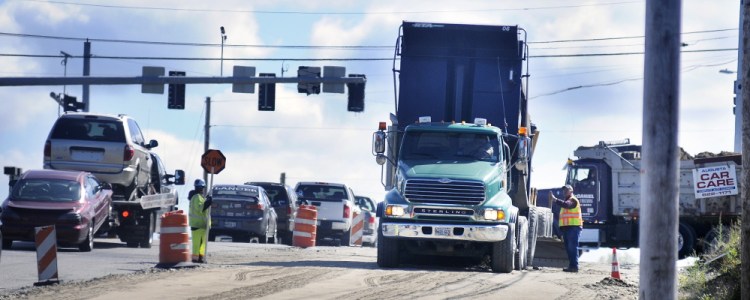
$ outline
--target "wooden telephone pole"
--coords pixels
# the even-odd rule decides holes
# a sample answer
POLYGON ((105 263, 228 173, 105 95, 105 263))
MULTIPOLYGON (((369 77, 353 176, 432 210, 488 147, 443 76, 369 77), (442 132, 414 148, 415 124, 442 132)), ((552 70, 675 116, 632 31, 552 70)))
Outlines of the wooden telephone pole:
POLYGON ((741 69, 737 71, 741 78, 739 82, 741 92, 736 94, 742 98, 735 101, 741 102, 741 112, 734 112, 742 114, 742 175, 743 183, 741 189, 742 210, 741 231, 741 283, 741 299, 746 300, 750 300, 750 183, 747 182, 750 177, 750 88, 744 88, 750 85, 750 76, 747 76, 750 71, 750 60, 747 56, 750 51, 750 42, 747 35, 750 30, 750 10, 748 7, 750 1, 746 0, 741 0, 741 20, 740 37, 741 69))
POLYGON ((642 174, 641 179, 641 215, 639 244, 641 248, 640 259, 640 276, 639 299, 677 299, 677 279, 676 272, 677 250, 679 180, 679 149, 677 140, 679 113, 679 95, 681 12, 681 0, 654 1, 646 1, 646 22, 644 74, 642 174))

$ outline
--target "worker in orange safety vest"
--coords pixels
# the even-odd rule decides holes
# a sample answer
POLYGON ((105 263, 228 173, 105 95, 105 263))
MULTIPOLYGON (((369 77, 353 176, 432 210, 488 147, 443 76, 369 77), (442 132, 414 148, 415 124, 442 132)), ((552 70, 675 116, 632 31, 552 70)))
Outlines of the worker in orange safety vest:
POLYGON ((580 202, 573 194, 573 187, 569 185, 562 186, 563 195, 563 199, 559 199, 550 192, 550 197, 560 206, 559 225, 562 232, 563 240, 565 248, 569 261, 569 266, 563 269, 564 272, 578 272, 579 263, 578 258, 578 252, 579 240, 583 225, 583 221, 580 202))

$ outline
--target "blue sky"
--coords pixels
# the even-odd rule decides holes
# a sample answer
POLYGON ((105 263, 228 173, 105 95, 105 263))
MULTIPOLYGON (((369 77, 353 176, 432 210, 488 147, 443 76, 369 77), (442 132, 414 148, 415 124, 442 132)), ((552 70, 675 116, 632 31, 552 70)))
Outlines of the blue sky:
MULTIPOLYGON (((169 70, 185 71, 188 76, 219 76, 221 65, 218 60, 139 60, 126 57, 187 57, 220 59, 220 26, 226 27, 223 74, 230 77, 233 65, 256 66, 256 71, 294 77, 299 66, 343 66, 351 73, 367 74, 366 107, 363 113, 346 112, 346 94, 305 95, 296 92, 296 84, 277 85, 276 112, 257 112, 257 94, 232 94, 230 85, 189 85, 186 89, 186 110, 167 110, 167 95, 140 94, 140 86, 91 86, 91 112, 131 115, 139 122, 147 139, 158 139, 160 146, 156 149, 170 169, 185 169, 190 180, 201 176, 200 155, 203 151, 204 98, 212 97, 211 148, 220 149, 227 157, 227 168, 213 179, 215 183, 240 183, 246 181, 278 181, 281 172, 286 172, 288 184, 304 181, 324 181, 348 183, 356 193, 380 200, 385 192, 380 182, 380 169, 371 153, 371 136, 379 121, 386 121, 394 106, 393 61, 277 61, 284 58, 391 58, 401 21, 518 25, 526 30, 530 44, 529 85, 531 119, 541 131, 534 158, 532 186, 544 188, 561 186, 564 179, 563 164, 578 146, 628 138, 635 143, 641 142, 643 89, 643 55, 560 57, 571 54, 644 52, 645 1, 528 0, 524 1, 240 1, 30 1, 0 1, 0 77, 82 76, 83 61, 79 58, 70 59, 65 70, 61 58, 20 57, 16 55, 60 55, 60 50, 78 57, 83 54, 83 38, 92 39, 92 55, 122 57, 117 59, 92 59, 91 76, 140 76, 142 66, 162 66, 169 70), (205 46, 183 46, 112 42, 104 40, 201 44, 205 46), (266 46, 326 46, 311 48, 270 47, 266 46), (342 49, 334 46, 378 46, 342 49), (242 57, 261 61, 241 61, 242 57)), ((679 144, 690 153, 734 149, 733 81, 736 75, 718 73, 722 69, 737 70, 737 51, 701 51, 738 48, 739 1, 720 0, 713 1, 683 0, 682 26, 684 50, 699 50, 681 55, 679 144)), ((80 86, 49 86, 41 87, 1 87, 0 165, 33 169, 42 167, 42 149, 49 130, 58 115, 58 105, 48 96, 52 92, 81 96, 80 86)), ((0 189, 0 197, 7 197, 7 189, 0 189)), ((183 199, 189 188, 181 189, 183 199)))

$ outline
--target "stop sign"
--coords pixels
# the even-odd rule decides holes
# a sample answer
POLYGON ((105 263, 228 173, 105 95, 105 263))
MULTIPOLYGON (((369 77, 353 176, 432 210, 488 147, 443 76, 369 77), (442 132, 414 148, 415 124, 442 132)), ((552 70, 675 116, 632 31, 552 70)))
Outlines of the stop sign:
POLYGON ((226 158, 220 150, 208 149, 201 157, 201 165, 206 172, 210 174, 217 174, 221 172, 225 168, 226 158))

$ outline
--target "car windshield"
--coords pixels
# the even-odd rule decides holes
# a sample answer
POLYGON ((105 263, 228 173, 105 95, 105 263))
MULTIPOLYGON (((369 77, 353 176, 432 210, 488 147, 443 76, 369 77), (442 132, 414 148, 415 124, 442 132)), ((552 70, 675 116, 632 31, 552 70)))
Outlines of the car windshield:
POLYGON ((288 196, 286 190, 283 186, 267 185, 262 186, 265 190, 270 201, 274 206, 282 206, 288 204, 288 196))
POLYGON ((81 187, 78 182, 70 180, 46 179, 24 179, 19 181, 14 185, 11 196, 14 200, 46 201, 67 202, 76 201, 81 198, 81 187))
POLYGON ((95 141, 120 142, 125 142, 125 135, 122 123, 120 122, 108 120, 69 118, 60 118, 56 123, 52 132, 51 138, 54 139, 80 140, 95 141))
POLYGON ((297 188, 296 192, 299 198, 303 198, 309 200, 324 200, 333 201, 346 199, 347 197, 346 189, 342 186, 316 185, 302 185, 297 188))
POLYGON ((495 162, 499 161, 499 144, 497 136, 483 133, 455 132, 415 131, 408 131, 404 138, 401 149, 402 159, 453 160, 475 161, 477 160, 495 162))
POLYGON ((357 197, 357 205, 363 209, 370 211, 375 211, 375 209, 370 201, 368 201, 368 198, 364 197, 357 197))

